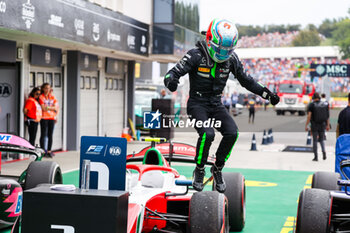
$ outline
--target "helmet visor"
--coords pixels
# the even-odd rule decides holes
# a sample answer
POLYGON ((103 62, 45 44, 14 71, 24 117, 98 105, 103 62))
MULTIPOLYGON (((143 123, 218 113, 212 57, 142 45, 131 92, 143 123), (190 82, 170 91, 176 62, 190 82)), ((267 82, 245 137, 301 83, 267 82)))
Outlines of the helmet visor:
POLYGON ((232 47, 227 47, 221 46, 216 44, 211 41, 210 40, 210 45, 213 50, 219 55, 224 56, 228 56, 232 55, 232 54, 234 50, 234 48, 232 47))

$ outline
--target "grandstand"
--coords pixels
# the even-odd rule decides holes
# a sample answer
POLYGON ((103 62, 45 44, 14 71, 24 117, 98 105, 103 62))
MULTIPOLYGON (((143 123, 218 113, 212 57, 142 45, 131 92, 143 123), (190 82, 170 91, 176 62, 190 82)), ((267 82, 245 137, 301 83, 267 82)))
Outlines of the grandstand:
MULTIPOLYGON (((344 64, 350 64, 349 59, 345 60, 341 60, 341 55, 337 46, 315 46, 313 47, 287 47, 265 48, 240 48, 236 50, 236 52, 243 63, 245 68, 254 78, 262 83, 266 84, 269 82, 278 81, 285 78, 299 77, 309 82, 313 81, 316 86, 316 91, 323 91, 322 84, 322 78, 316 77, 312 80, 309 74, 309 70, 307 68, 311 63, 344 64)), ((331 92, 350 92, 349 78, 331 78, 331 92)))

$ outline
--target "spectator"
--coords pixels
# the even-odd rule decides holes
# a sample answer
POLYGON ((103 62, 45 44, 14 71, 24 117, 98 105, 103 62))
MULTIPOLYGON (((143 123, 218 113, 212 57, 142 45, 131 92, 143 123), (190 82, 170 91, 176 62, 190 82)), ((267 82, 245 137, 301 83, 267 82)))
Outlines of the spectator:
POLYGON ((338 120, 337 131, 336 129, 337 139, 340 135, 345 134, 350 134, 350 92, 348 95, 348 106, 345 108, 339 113, 338 120))
POLYGON ((290 32, 289 31, 285 33, 273 32, 275 33, 267 33, 259 34, 256 36, 250 36, 252 37, 245 36, 241 37, 241 38, 238 42, 238 47, 241 48, 247 48, 268 47, 284 47, 291 46, 292 42, 299 33, 298 31, 294 31, 290 32))
POLYGON ((325 129, 328 131, 329 129, 329 109, 328 104, 325 103, 320 101, 320 97, 319 93, 315 92, 312 98, 313 100, 314 101, 309 104, 307 112, 308 112, 307 119, 305 127, 305 130, 308 131, 309 130, 308 126, 311 121, 311 130, 313 138, 313 147, 314 157, 313 161, 318 161, 317 146, 317 141, 320 142, 321 147, 323 155, 323 160, 326 160, 326 155, 324 143, 325 129))
POLYGON ((227 92, 226 94, 223 98, 223 104, 227 110, 229 113, 230 111, 230 107, 232 103, 231 100, 231 98, 227 92))
POLYGON ((35 142, 37 131, 39 121, 40 122, 42 115, 42 110, 40 105, 38 101, 39 99, 40 93, 40 89, 36 87, 34 88, 33 88, 29 95, 28 99, 26 100, 23 112, 25 116, 25 125, 27 125, 29 134, 29 142, 34 146, 35 146, 35 142))
POLYGON ((48 157, 53 157, 54 155, 51 150, 52 148, 54 127, 57 120, 58 107, 58 103, 56 98, 55 97, 51 92, 51 88, 49 83, 44 83, 41 87, 41 93, 39 100, 43 112, 41 122, 40 120, 41 131, 40 144, 41 148, 45 150, 45 156, 48 157), (46 143, 47 140, 47 145, 46 143))
POLYGON ((245 93, 243 100, 243 105, 246 106, 248 105, 249 98, 247 93, 246 95, 245 93))
POLYGON ((169 99, 170 98, 165 89, 162 89, 160 93, 160 98, 163 99, 169 99))
POLYGON ((255 108, 256 104, 255 99, 257 99, 253 97, 249 100, 248 105, 249 106, 247 106, 249 110, 249 116, 248 123, 252 122, 253 125, 254 124, 255 112, 255 108), (251 120, 252 118, 252 121, 251 120))
POLYGON ((324 93, 322 93, 321 96, 321 101, 323 102, 327 102, 328 103, 326 98, 326 94, 324 93))
POLYGON ((235 91, 231 96, 231 103, 233 108, 236 108, 236 104, 238 103, 238 95, 235 91))
POLYGON ((264 100, 264 111, 268 110, 267 109, 268 104, 269 106, 269 101, 268 100, 264 100))

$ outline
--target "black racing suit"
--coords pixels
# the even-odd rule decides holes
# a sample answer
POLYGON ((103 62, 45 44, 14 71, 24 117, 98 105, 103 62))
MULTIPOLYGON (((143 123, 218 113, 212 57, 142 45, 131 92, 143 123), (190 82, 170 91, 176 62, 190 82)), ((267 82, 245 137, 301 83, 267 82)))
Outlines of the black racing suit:
MULTIPOLYGON (((205 121, 211 118, 217 121, 221 121, 221 125, 214 126, 223 136, 216 153, 216 165, 220 167, 224 166, 238 137, 238 129, 233 119, 225 108, 221 102, 221 96, 227 81, 230 71, 234 75, 243 87, 258 95, 266 97, 267 93, 264 93, 264 86, 256 82, 252 77, 245 73, 243 66, 235 53, 231 56, 229 60, 222 63, 215 63, 209 56, 207 52, 206 46, 204 41, 199 41, 196 45, 197 47, 188 51, 186 55, 165 75, 164 83, 169 89, 169 82, 178 82, 178 79, 188 73, 189 74, 190 88, 189 98, 187 104, 187 112, 191 120, 193 119, 197 120, 205 121)), ((199 135, 197 143, 196 155, 195 159, 197 166, 202 167, 206 164, 209 151, 211 144, 214 139, 215 133, 213 127, 195 127, 199 135)))

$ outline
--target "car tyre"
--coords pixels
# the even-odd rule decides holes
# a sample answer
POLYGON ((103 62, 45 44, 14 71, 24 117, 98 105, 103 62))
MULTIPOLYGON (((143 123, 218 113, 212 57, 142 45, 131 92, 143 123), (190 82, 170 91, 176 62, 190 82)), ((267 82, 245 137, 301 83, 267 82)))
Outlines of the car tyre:
MULTIPOLYGON (((243 230, 245 223, 245 216, 246 212, 245 207, 245 180, 244 176, 240 173, 234 172, 225 172, 221 174, 223 174, 223 178, 225 182, 227 187, 224 193, 228 200, 229 214, 229 220, 230 230, 233 231, 239 232, 243 230)), ((216 190, 215 186, 215 182, 213 182, 213 190, 216 190)))
POLYGON ((203 191, 194 193, 190 201, 190 217, 189 222, 191 233, 201 233, 205 232, 218 233, 222 232, 229 233, 228 210, 228 203, 227 199, 224 194, 212 191, 203 191))
POLYGON ((298 115, 300 116, 304 116, 305 115, 305 111, 298 111, 298 115))
POLYGON ((56 162, 52 161, 34 161, 29 164, 29 165, 26 172, 26 176, 24 186, 24 190, 30 189, 35 187, 39 184, 47 183, 50 184, 62 184, 63 179, 61 170, 59 166, 56 162))
POLYGON ((296 224, 296 233, 328 233, 330 228, 329 223, 331 213, 330 212, 331 208, 332 198, 329 191, 324 190, 320 189, 304 189, 300 194, 299 199, 298 210, 296 224))
POLYGON ((317 172, 313 174, 312 183, 312 188, 315 188, 327 190, 331 191, 332 190, 341 190, 341 188, 337 183, 338 180, 342 178, 341 177, 339 173, 331 172, 317 172))

